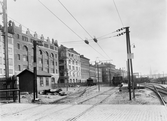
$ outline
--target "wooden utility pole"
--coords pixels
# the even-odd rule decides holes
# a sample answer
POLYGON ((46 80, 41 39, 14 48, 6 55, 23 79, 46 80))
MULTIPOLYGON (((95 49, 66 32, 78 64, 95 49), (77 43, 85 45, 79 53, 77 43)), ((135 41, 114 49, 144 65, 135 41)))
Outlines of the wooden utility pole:
POLYGON ((3 22, 4 28, 3 32, 4 42, 4 49, 5 63, 5 77, 8 78, 9 76, 9 68, 8 53, 8 33, 7 18, 7 0, 3 0, 3 6, 2 4, 3 8, 2 6, 3 10, 3 22))
POLYGON ((97 62, 97 66, 98 78, 98 91, 100 91, 99 78, 99 67, 97 62))
POLYGON ((37 57, 36 52, 36 48, 37 44, 35 40, 33 42, 33 61, 34 59, 33 68, 34 75, 33 88, 33 101, 35 101, 35 97, 38 98, 37 87, 37 64, 36 57, 37 59, 36 55, 37 57), (35 96, 35 94, 36 94, 36 95, 35 96))
POLYGON ((129 57, 128 57, 130 52, 129 49, 130 48, 129 45, 129 27, 124 28, 126 29, 126 37, 127 51, 127 66, 128 78, 128 82, 129 96, 129 100, 131 100, 131 84, 130 71, 130 62, 129 57))
POLYGON ((126 29, 126 35, 127 49, 127 54, 128 58, 127 56, 128 60, 127 62, 128 62, 127 66, 128 64, 128 71, 129 75, 128 73, 129 77, 129 84, 128 82, 129 86, 128 84, 129 87, 130 99, 131 101, 131 83, 132 83, 133 97, 134 99, 135 97, 135 89, 134 88, 135 84, 134 86, 133 72, 132 57, 133 59, 131 51, 130 39, 129 32, 129 27, 124 28, 126 29))

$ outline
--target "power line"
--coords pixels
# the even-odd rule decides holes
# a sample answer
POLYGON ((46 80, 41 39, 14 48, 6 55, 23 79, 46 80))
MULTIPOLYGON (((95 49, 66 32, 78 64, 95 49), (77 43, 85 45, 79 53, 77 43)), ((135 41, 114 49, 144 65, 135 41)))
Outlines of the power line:
POLYGON ((81 24, 72 14, 64 5, 63 3, 58 0, 59 2, 66 10, 75 20, 84 30, 88 35, 92 38, 92 37, 89 33, 81 24))
MULTIPOLYGON (((93 39, 93 38, 89 33, 81 24, 72 14, 65 6, 63 3, 58 0, 59 2, 66 10, 74 19, 82 28, 89 36, 93 39)), ((102 47, 97 43, 100 48, 107 56, 108 57, 109 57, 102 47)))
POLYGON ((117 12, 122 25, 123 26, 124 26, 120 15, 116 5, 115 1, 113 0, 113 2, 117 12))
POLYGON ((77 36, 82 40, 84 40, 73 30, 63 21, 54 13, 46 6, 39 0, 38 1, 50 12, 60 21, 69 29, 77 36))
MULTIPOLYGON (((64 22, 54 13, 46 6, 39 0, 38 1, 50 12, 60 21, 69 29, 82 40, 85 41, 73 30, 64 22)), ((104 57, 103 55, 96 50, 91 46, 88 44, 91 48, 92 48, 98 53, 104 57)))

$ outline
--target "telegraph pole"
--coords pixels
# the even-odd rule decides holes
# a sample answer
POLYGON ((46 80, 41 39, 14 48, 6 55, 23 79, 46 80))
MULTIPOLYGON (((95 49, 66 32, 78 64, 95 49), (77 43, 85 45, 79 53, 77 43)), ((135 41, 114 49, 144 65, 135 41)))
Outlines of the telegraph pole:
POLYGON ((8 78, 9 76, 9 68, 8 53, 8 33, 7 18, 7 0, 3 0, 3 6, 2 4, 3 12, 3 22, 4 28, 3 32, 4 42, 4 49, 5 63, 5 77, 8 78))
POLYGON ((134 87, 135 85, 133 75, 133 71, 132 58, 131 48, 130 39, 129 30, 127 30, 128 32, 127 36, 128 34, 128 40, 129 48, 129 52, 131 56, 129 60, 130 60, 130 66, 131 74, 132 86, 133 94, 133 98, 135 98, 135 91, 134 87))
POLYGON ((33 56, 34 54, 33 58, 34 62, 33 67, 34 76, 33 87, 33 101, 35 101, 35 97, 38 98, 37 87, 37 68, 36 55, 37 57, 36 52, 36 48, 37 44, 35 40, 33 42, 33 56), (35 96, 35 94, 36 94, 36 95, 35 96))
POLYGON ((129 45, 129 27, 124 28, 126 29, 126 38, 127 52, 127 65, 128 79, 129 77, 128 82, 129 96, 129 100, 131 100, 131 84, 130 71, 130 62, 129 57, 128 57, 130 52, 129 49, 130 48, 129 45))
POLYGON ((99 67, 97 62, 97 66, 98 78, 98 91, 100 91, 99 78, 99 67))

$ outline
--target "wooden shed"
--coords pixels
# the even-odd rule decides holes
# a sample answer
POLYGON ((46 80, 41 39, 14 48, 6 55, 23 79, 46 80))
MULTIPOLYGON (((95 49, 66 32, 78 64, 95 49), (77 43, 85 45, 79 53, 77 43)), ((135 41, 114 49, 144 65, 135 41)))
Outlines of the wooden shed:
MULTIPOLYGON (((21 92, 28 92, 32 93, 33 91, 33 83, 34 79, 33 78, 34 74, 33 71, 26 69, 17 75, 19 78, 19 87, 21 92)), ((50 89, 51 89, 52 85, 51 87, 51 77, 52 75, 46 72, 42 71, 37 71, 37 90, 38 92, 43 90, 50 89)))

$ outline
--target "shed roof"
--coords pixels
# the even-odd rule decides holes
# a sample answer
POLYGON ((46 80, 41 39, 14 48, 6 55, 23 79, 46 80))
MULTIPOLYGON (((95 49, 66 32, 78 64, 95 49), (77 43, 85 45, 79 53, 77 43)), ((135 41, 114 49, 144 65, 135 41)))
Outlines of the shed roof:
MULTIPOLYGON (((52 75, 51 74, 44 71, 41 71, 37 70, 37 76, 40 77, 51 77, 52 75)), ((24 73, 27 72, 29 72, 33 74, 35 73, 31 70, 27 69, 24 70, 16 76, 19 76, 24 73)))

